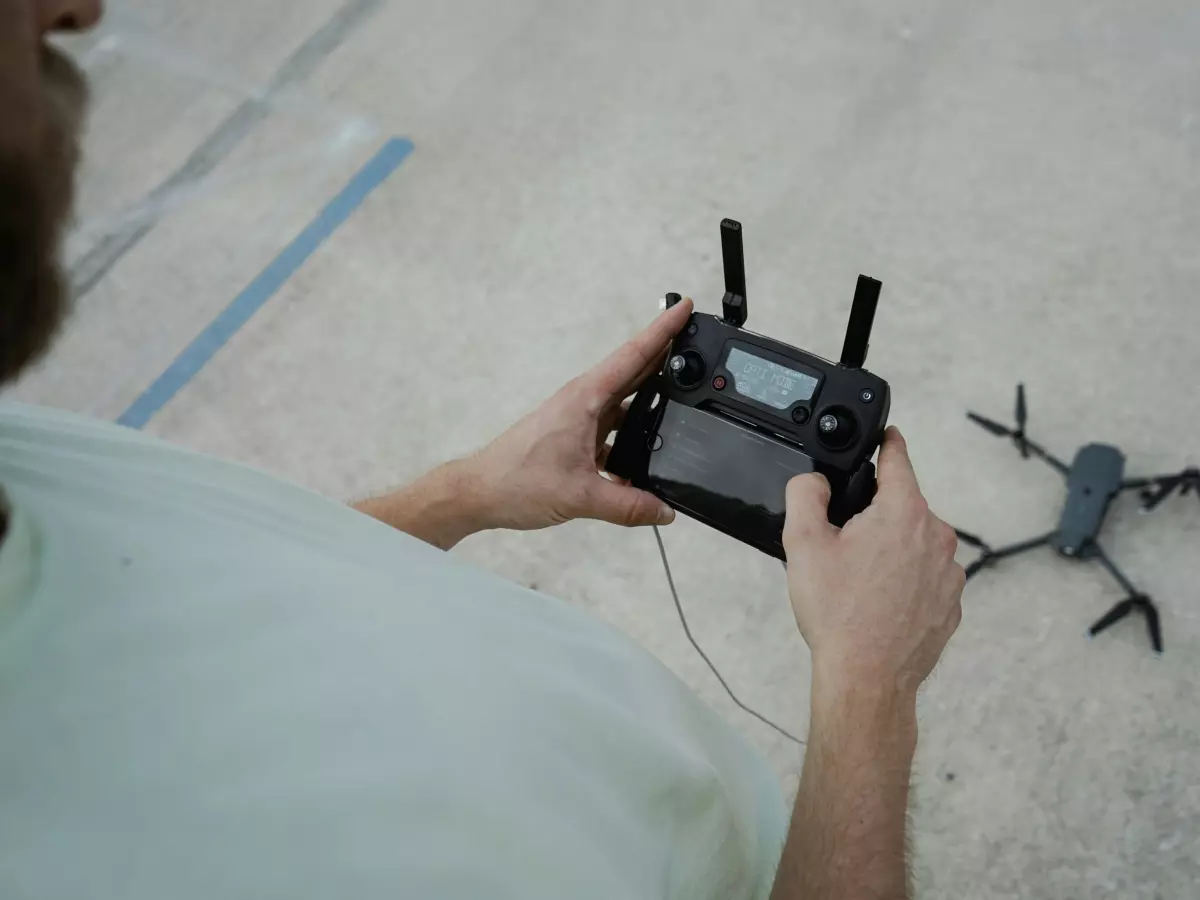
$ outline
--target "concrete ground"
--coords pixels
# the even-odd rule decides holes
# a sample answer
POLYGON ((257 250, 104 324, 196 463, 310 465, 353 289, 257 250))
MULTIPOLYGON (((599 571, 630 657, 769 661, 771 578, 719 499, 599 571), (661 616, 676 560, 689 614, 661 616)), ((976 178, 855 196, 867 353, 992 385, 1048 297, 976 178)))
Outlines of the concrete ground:
MULTIPOLYGON (((650 319, 664 290, 682 290, 713 311, 721 298, 718 221, 728 215, 744 222, 752 328, 834 357, 859 271, 885 282, 870 366, 894 386, 893 420, 906 431, 923 486, 941 516, 998 544, 1050 530, 1064 493, 1057 475, 965 421, 968 406, 1007 421, 1017 379, 1028 386, 1032 434, 1063 457, 1090 439, 1119 443, 1134 475, 1199 463, 1200 15, 1183 0, 977 3, 907 0, 892 3, 519 0, 253 0, 188 4, 114 0, 106 30, 73 45, 94 79, 97 101, 71 267, 82 292, 74 321, 55 352, 10 394, 115 419, 394 134, 412 139, 417 150, 146 427, 182 444, 261 466, 343 499, 400 481, 483 442, 650 319)), ((1130 620, 1089 642, 1084 629, 1122 595, 1103 570, 1038 552, 987 573, 967 588, 963 625, 924 697, 914 816, 918 894, 932 898, 1188 898, 1200 896, 1199 504, 1179 497, 1142 519, 1131 495, 1117 503, 1104 538, 1112 556, 1162 608, 1167 653, 1155 658, 1140 622, 1130 620)), ((583 522, 540 534, 488 534, 465 543, 461 555, 613 621, 658 655, 768 754, 788 789, 794 790, 802 753, 732 705, 682 636, 650 534, 583 522)), ((797 732, 805 732, 809 659, 790 616, 779 564, 687 520, 666 531, 667 547, 695 632, 743 699, 797 732)))

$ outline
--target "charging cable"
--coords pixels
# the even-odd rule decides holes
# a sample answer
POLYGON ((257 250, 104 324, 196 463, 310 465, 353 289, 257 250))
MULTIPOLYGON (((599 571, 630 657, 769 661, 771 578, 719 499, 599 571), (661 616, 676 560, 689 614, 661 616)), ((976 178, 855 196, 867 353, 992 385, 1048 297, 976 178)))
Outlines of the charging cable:
POLYGON ((733 702, 744 711, 754 717, 797 745, 804 746, 805 742, 774 722, 742 702, 736 695, 707 654, 693 637, 677 591, 667 557, 664 543, 658 526, 652 526, 668 583, 681 624, 689 642, 707 665, 733 702))

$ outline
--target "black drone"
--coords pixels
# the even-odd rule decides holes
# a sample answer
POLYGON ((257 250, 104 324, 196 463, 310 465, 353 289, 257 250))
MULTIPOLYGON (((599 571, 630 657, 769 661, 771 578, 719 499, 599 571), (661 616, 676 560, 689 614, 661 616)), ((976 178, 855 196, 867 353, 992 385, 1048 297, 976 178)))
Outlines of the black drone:
POLYGON ((1151 598, 1137 589, 1112 561, 1097 540, 1111 502, 1117 494, 1127 490, 1140 490, 1143 512, 1152 511, 1177 489, 1181 496, 1193 491, 1200 499, 1200 468, 1189 468, 1177 474, 1145 478, 1124 479, 1125 456, 1116 447, 1092 442, 1080 448, 1070 467, 1026 437, 1025 429, 1027 414, 1024 385, 1018 384, 1016 393, 1015 430, 973 412, 966 413, 969 419, 996 436, 1011 438, 1024 457, 1037 456, 1066 478, 1068 494, 1056 529, 1044 535, 1002 547, 993 548, 977 536, 955 529, 961 541, 980 550, 982 554, 965 569, 968 579, 998 561, 1048 544, 1064 557, 1076 560, 1097 559, 1127 593, 1126 598, 1118 603, 1091 626, 1088 634, 1095 635, 1134 612, 1145 616, 1152 646, 1160 654, 1163 648, 1158 612, 1151 598))

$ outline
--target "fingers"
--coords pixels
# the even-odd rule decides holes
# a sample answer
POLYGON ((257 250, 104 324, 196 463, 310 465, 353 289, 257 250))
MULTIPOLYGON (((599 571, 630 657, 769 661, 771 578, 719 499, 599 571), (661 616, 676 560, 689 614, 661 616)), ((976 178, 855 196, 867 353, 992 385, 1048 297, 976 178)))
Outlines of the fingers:
POLYGON ((613 397, 624 397, 631 393, 639 383, 651 374, 673 339, 685 326, 693 308, 692 300, 686 298, 661 314, 644 330, 620 347, 585 376, 598 395, 606 400, 613 397))
POLYGON ((585 508, 579 513, 583 517, 596 519, 627 527, 670 524, 675 518, 674 510, 651 493, 599 477, 588 490, 585 500, 585 508))
POLYGON ((895 426, 889 426, 886 431, 883 443, 879 454, 877 478, 880 493, 894 495, 920 495, 919 485, 909 457, 906 441, 895 426))
POLYGON ((818 473, 811 473, 792 478, 787 485, 784 536, 785 549, 790 553, 793 546, 821 544, 830 540, 837 534, 837 530, 828 520, 828 507, 831 495, 831 488, 826 478, 818 473))

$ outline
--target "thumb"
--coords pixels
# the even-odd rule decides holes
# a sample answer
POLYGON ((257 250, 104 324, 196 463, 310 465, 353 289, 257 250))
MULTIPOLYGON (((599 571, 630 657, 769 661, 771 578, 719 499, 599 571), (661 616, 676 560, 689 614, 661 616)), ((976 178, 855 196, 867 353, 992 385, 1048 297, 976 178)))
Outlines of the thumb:
POLYGON ((589 491, 583 516, 627 527, 670 524, 675 518, 674 510, 653 494, 627 485, 618 484, 599 476, 594 487, 589 491))
POLYGON ((815 544, 824 544, 839 532, 828 520, 828 507, 831 496, 831 488, 828 481, 823 475, 814 472, 794 477, 789 481, 786 491, 786 514, 783 541, 787 555, 791 558, 794 548, 815 544))

